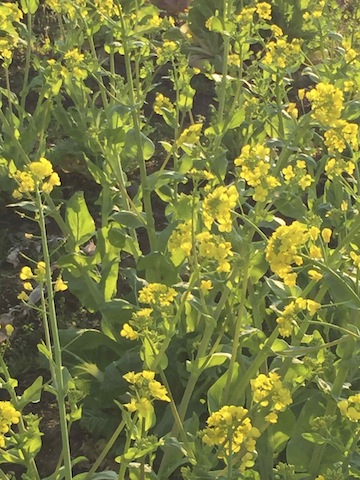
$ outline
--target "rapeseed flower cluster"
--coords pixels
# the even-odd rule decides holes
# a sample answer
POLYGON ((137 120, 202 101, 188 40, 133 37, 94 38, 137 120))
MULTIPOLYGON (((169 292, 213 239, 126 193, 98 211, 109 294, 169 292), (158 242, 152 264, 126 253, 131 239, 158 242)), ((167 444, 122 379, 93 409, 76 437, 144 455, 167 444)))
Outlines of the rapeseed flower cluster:
MULTIPOLYGON (((296 285, 297 273, 293 271, 293 266, 300 266, 303 264, 302 249, 308 247, 308 255, 313 259, 322 259, 322 253, 321 248, 314 244, 320 236, 320 228, 313 226, 309 228, 304 224, 298 221, 294 221, 291 225, 282 225, 275 230, 270 239, 266 248, 266 260, 269 262, 271 270, 281 278, 287 286, 292 286, 296 285)), ((325 239, 329 236, 326 232, 324 240, 327 243, 325 239)))
MULTIPOLYGON (((213 262, 217 263, 216 272, 229 272, 231 267, 229 260, 233 255, 231 243, 224 240, 222 236, 212 234, 208 231, 204 231, 194 235, 195 246, 198 258, 198 261, 201 266, 205 266, 209 262, 213 262)), ((179 265, 184 259, 190 257, 192 253, 193 244, 192 225, 190 221, 177 226, 169 238, 168 247, 172 260, 175 265, 179 265)))
POLYGON ((19 8, 16 2, 3 2, 0 6, 0 57, 3 61, 3 66, 8 67, 12 61, 13 51, 17 46, 19 42, 19 35, 15 25, 13 24, 19 23, 23 17, 23 12, 19 8))
POLYGON ((84 18, 88 17, 89 13, 87 6, 87 0, 77 0, 74 2, 70 0, 45 0, 45 5, 51 9, 58 14, 65 15, 70 19, 74 21, 77 11, 80 18, 84 18))
POLYGON ((268 375, 260 374, 254 379, 250 381, 253 394, 253 401, 261 406, 269 409, 272 412, 264 418, 270 423, 277 423, 277 413, 285 410, 292 402, 291 393, 289 389, 285 387, 279 375, 275 372, 270 372, 268 375))
POLYGON ((131 385, 130 388, 132 392, 130 402, 124 405, 129 412, 138 412, 140 417, 145 417, 152 414, 154 410, 153 404, 154 400, 159 400, 167 402, 171 401, 168 395, 166 388, 159 382, 155 380, 155 372, 147 370, 136 373, 132 371, 124 375, 123 378, 131 385))
POLYGON ((355 168, 355 162, 345 160, 341 158, 335 158, 331 157, 326 163, 325 168, 325 173, 330 180, 332 180, 337 177, 341 177, 345 173, 349 175, 353 175, 355 168))
POLYGON ((359 129, 357 124, 352 123, 339 119, 341 120, 334 121, 331 128, 325 132, 324 136, 325 138, 324 142, 328 149, 329 153, 334 154, 332 153, 336 152, 342 153, 348 144, 354 151, 357 151, 359 147, 358 142, 358 133, 359 129))
POLYGON ((167 40, 162 43, 161 47, 158 47, 156 50, 157 61, 155 62, 159 65, 164 64, 175 59, 175 58, 180 52, 180 47, 179 43, 174 41, 168 40, 167 40))
POLYGON ((341 413, 341 415, 346 417, 352 422, 358 422, 360 419, 360 394, 350 396, 347 400, 341 400, 337 405, 341 413))
POLYGON ((256 453, 256 441, 260 436, 260 432, 257 428, 253 427, 250 419, 248 416, 248 410, 242 407, 232 405, 230 406, 224 406, 219 410, 211 414, 207 420, 207 426, 202 432, 202 440, 205 444, 218 447, 218 457, 225 460, 230 454, 235 462, 234 455, 239 453, 239 468, 241 472, 253 467, 256 453))
POLYGON ((204 224, 210 231, 212 224, 216 221, 218 224, 218 228, 220 232, 231 232, 232 228, 231 215, 231 211, 236 206, 239 195, 235 186, 232 185, 228 187, 222 186, 217 187, 210 193, 206 197, 203 201, 202 207, 204 224))
MULTIPOLYGON (((36 282, 38 284, 45 282, 46 272, 46 265, 44 261, 38 262, 34 271, 28 266, 22 267, 19 277, 23 282, 23 291, 19 294, 17 298, 25 302, 30 298, 26 292, 32 291, 34 287, 32 282, 36 282)), ((66 284, 62 279, 61 275, 59 275, 54 283, 54 292, 64 291, 68 288, 66 284)))
POLYGON ((302 190, 306 190, 314 181, 313 177, 307 172, 306 166, 306 162, 302 160, 297 160, 294 167, 291 164, 281 170, 286 184, 292 187, 296 187, 298 184, 302 190))
POLYGON ((274 41, 271 41, 267 44, 265 56, 262 60, 263 64, 279 69, 283 69, 291 67, 301 62, 301 41, 295 38, 291 42, 287 42, 286 37, 282 38, 278 38, 274 41))
POLYGON ((182 145, 186 146, 191 145, 189 146, 196 144, 200 139, 201 132, 202 128, 202 123, 196 123, 192 125, 191 125, 187 128, 183 130, 183 131, 177 140, 177 144, 180 148, 182 145))
POLYGON ((60 179, 57 173, 53 171, 52 163, 43 157, 36 161, 32 162, 21 171, 17 170, 12 176, 18 184, 18 188, 13 193, 14 198, 19 199, 25 196, 30 195, 38 189, 41 192, 48 194, 53 190, 54 186, 60 186, 60 179))
POLYGON ((140 290, 138 297, 138 302, 151 306, 141 308, 133 313, 129 322, 124 324, 120 332, 121 336, 133 341, 138 339, 150 341, 155 351, 165 338, 167 335, 172 334, 173 326, 171 321, 174 314, 174 303, 177 293, 175 289, 159 283, 151 283, 140 290))
POLYGON ((162 93, 158 93, 156 96, 155 101, 153 107, 154 112, 159 115, 163 115, 165 110, 169 112, 175 111, 174 110, 174 106, 168 97, 165 97, 162 93))
POLYGON ((289 303, 284 309, 280 317, 278 317, 276 321, 279 327, 279 331, 280 335, 284 337, 288 337, 292 334, 294 326, 298 318, 298 313, 300 312, 307 311, 311 317, 313 316, 321 306, 319 303, 309 299, 305 299, 299 296, 297 299, 289 303))
POLYGON ((21 416, 20 412, 15 409, 11 402, 7 401, 0 401, 0 448, 5 448, 5 438, 4 434, 8 433, 12 424, 18 424, 21 416))
POLYGON ((242 148, 240 156, 234 160, 235 166, 240 167, 237 172, 240 178, 244 179, 248 185, 254 188, 253 200, 264 202, 273 190, 281 184, 274 176, 269 173, 271 169, 270 154, 270 149, 260 144, 253 145, 255 146, 246 145, 242 148))
POLYGON ((311 112, 312 117, 320 123, 327 126, 332 126, 339 119, 344 108, 344 99, 343 92, 338 88, 330 84, 321 82, 317 84, 315 88, 306 93, 306 97, 311 102, 312 114, 311 112))
POLYGON ((144 304, 155 305, 159 308, 166 308, 170 306, 174 301, 177 295, 177 293, 175 289, 159 283, 151 283, 144 287, 140 290, 138 298, 139 302, 144 304))

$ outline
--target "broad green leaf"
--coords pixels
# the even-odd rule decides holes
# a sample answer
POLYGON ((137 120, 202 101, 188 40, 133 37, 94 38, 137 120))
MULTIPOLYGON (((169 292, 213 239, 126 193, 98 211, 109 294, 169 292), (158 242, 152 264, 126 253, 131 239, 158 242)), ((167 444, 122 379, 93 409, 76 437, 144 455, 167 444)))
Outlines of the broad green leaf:
POLYGON ((21 0, 21 7, 22 11, 26 14, 31 13, 29 14, 33 14, 37 11, 39 4, 39 0, 21 0))
POLYGON ((30 387, 27 388, 21 396, 19 402, 19 407, 21 411, 27 404, 32 403, 36 403, 40 401, 41 395, 42 390, 43 378, 42 376, 39 376, 33 383, 30 387))
POLYGON ((84 192, 76 192, 70 199, 67 204, 65 220, 66 218, 66 223, 72 235, 76 247, 80 246, 90 239, 95 234, 95 224, 86 204, 84 196, 84 192))

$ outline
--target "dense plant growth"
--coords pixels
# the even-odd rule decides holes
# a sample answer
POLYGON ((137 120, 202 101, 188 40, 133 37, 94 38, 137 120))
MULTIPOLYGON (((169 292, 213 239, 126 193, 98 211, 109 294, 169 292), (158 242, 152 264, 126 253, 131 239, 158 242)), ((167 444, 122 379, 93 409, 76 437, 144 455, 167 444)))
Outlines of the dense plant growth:
MULTIPOLYGON (((48 479, 226 479, 327 480, 360 478, 359 440, 360 436, 360 318, 359 128, 360 108, 360 5, 358 1, 302 0, 264 2, 232 0, 193 0, 183 13, 184 2, 161 2, 174 17, 145 0, 44 0, 23 0, 0 5, 0 57, 3 80, 0 90, 0 182, 3 198, 28 221, 36 222, 39 248, 21 258, 19 302, 36 311, 42 320, 44 335, 37 349, 48 365, 49 377, 39 376, 24 389, 14 377, 7 359, 16 331, 11 321, 2 323, 1 381, 4 392, 0 406, 0 463, 22 465, 21 478, 34 480, 44 478, 36 463, 42 449, 41 420, 31 409, 47 391, 57 400, 62 449, 55 471, 48 479), (72 452, 68 434, 76 421, 102 441, 103 448, 88 470, 72 452), (65 301, 73 294, 88 313, 100 319, 100 328, 77 328, 59 319, 58 295, 65 295, 65 301), (85 191, 64 188, 75 174, 87 179, 85 191), (56 245, 49 241, 49 226, 58 233, 56 245), (117 461, 118 467, 104 468, 108 459, 117 461)), ((0 478, 12 478, 3 469, 0 478)))

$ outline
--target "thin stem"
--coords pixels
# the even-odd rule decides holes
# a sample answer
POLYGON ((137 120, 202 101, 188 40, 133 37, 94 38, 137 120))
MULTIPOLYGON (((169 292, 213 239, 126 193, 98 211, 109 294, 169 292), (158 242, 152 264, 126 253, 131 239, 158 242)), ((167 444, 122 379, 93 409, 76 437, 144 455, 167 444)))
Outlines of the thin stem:
POLYGON ((36 188, 36 196, 35 200, 38 211, 38 221, 41 233, 41 238, 43 254, 45 265, 45 282, 47 290, 48 300, 49 321, 54 351, 54 359, 55 363, 54 370, 55 376, 53 380, 57 395, 57 399, 61 432, 62 444, 64 458, 65 480, 72 480, 72 470, 68 428, 67 424, 65 403, 66 391, 64 383, 61 349, 57 321, 52 280, 52 276, 50 255, 48 247, 44 211, 44 207, 42 203, 40 191, 36 188))
MULTIPOLYGON (((25 63, 23 83, 22 89, 20 95, 21 101, 20 106, 21 104, 22 113, 25 109, 25 106, 27 95, 26 91, 28 86, 29 75, 30 67, 30 63, 32 47, 32 15, 29 11, 27 14, 27 43, 25 63)), ((23 121, 23 116, 22 119, 23 121)))
POLYGON ((111 449, 127 423, 123 420, 122 420, 102 451, 101 453, 96 460, 87 474, 84 480, 91 480, 91 479, 93 475, 99 467, 104 459, 105 459, 108 453, 111 449))
POLYGON ((147 224, 147 230, 151 251, 157 251, 157 243, 154 219, 151 202, 151 192, 148 184, 146 166, 144 157, 143 144, 140 121, 140 112, 139 107, 136 102, 134 90, 134 84, 132 74, 130 54, 126 27, 122 9, 120 2, 117 0, 119 12, 120 23, 122 31, 126 75, 128 83, 131 107, 131 112, 135 133, 135 137, 137 146, 138 164, 140 169, 140 173, 143 196, 144 208, 147 224))

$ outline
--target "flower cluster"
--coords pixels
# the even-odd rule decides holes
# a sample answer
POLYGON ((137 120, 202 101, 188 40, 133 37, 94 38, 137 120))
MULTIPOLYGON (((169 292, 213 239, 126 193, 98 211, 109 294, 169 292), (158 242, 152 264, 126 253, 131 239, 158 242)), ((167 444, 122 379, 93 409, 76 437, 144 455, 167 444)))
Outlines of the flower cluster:
POLYGON ((183 130, 177 141, 177 145, 180 147, 184 145, 185 146, 190 146, 195 144, 200 140, 200 136, 202 128, 202 123, 196 123, 192 125, 191 125, 187 128, 183 130))
MULTIPOLYGON (((46 266, 44 261, 38 262, 34 271, 28 266, 22 267, 19 277, 23 282, 23 291, 19 294, 17 298, 25 302, 30 298, 26 292, 27 291, 29 292, 33 290, 32 280, 39 284, 45 282, 46 270, 46 266)), ((61 275, 59 275, 54 283, 54 292, 64 291, 68 288, 66 284, 62 279, 61 275)))
POLYGON ((358 422, 360 419, 360 394, 350 396, 347 400, 341 400, 337 405, 341 413, 341 415, 346 417, 352 422, 358 422))
POLYGON ((235 166, 240 167, 238 171, 239 177, 245 180, 249 186, 254 188, 253 200, 257 201, 266 201, 270 192, 280 185, 280 182, 273 176, 269 174, 271 168, 270 157, 270 149, 259 144, 253 146, 249 145, 246 145, 242 148, 240 156, 234 160, 235 166))
POLYGON ((157 48, 156 51, 157 60, 157 64, 164 64, 174 59, 174 58, 179 52, 180 48, 179 43, 169 40, 167 40, 162 43, 162 46, 157 48))
MULTIPOLYGON (((229 272, 231 267, 229 261, 229 257, 233 256, 232 247, 231 243, 224 240, 222 236, 212 234, 208 231, 204 231, 194 235, 194 239, 199 262, 202 266, 206 263, 215 261, 217 265, 216 270, 219 272, 229 272)), ((192 222, 189 222, 178 225, 169 238, 168 247, 172 260, 175 265, 179 265, 184 259, 191 256, 192 250, 192 222)))
POLYGON ((295 166, 289 165, 283 169, 282 168, 282 173, 284 177, 285 183, 294 187, 298 184, 303 191, 310 186, 314 181, 313 177, 307 172, 306 165, 305 161, 301 160, 297 160, 295 166))
POLYGON ((14 198, 19 199, 26 195, 33 194, 36 190, 49 194, 53 190, 54 186, 60 186, 60 180, 58 174, 54 171, 51 163, 45 158, 43 157, 38 161, 31 162, 23 171, 17 170, 12 176, 18 184, 18 188, 13 193, 14 198))
POLYGON ((347 161, 341 158, 339 159, 331 157, 327 162, 325 166, 325 173, 330 180, 332 180, 337 177, 341 177, 345 173, 349 175, 353 175, 355 168, 355 163, 351 161, 347 161))
POLYGON ((19 423, 20 416, 21 416, 20 412, 16 410, 12 404, 8 401, 0 401, 0 448, 5 448, 5 438, 4 434, 9 432, 11 425, 19 423))
POLYGON ((9 2, 3 2, 0 6, 0 59, 2 59, 5 66, 9 66, 11 62, 14 48, 18 45, 19 39, 19 35, 14 24, 18 23, 24 17, 16 2, 13 3, 9 2))
POLYGON ((357 151, 359 147, 358 142, 358 133, 359 129, 357 124, 351 123, 344 120, 337 120, 333 122, 332 128, 331 128, 324 133, 325 140, 324 142, 328 149, 329 153, 337 152, 342 153, 348 144, 354 151, 357 151))
POLYGON ((155 101, 153 107, 155 113, 159 115, 163 115, 165 110, 169 112, 175 111, 174 110, 174 106, 168 97, 165 97, 162 93, 158 93, 156 96, 155 101))
POLYGON ((140 290, 138 298, 140 303, 152 305, 156 305, 157 307, 164 308, 169 307, 174 301, 177 295, 177 293, 175 289, 159 283, 151 283, 146 286, 140 290))
POLYGON ((239 195, 235 186, 233 185, 228 187, 220 186, 207 195, 202 204, 204 224, 210 230, 213 223, 216 221, 220 232, 231 232, 232 228, 231 215, 231 211, 236 206, 239 195))
POLYGON ((290 226, 284 225, 277 228, 271 237, 266 248, 266 260, 269 262, 271 270, 284 280, 284 283, 289 286, 295 286, 297 275, 292 269, 293 264, 299 266, 303 264, 303 260, 300 254, 302 247, 308 239, 309 237, 308 229, 306 225, 295 220, 290 226))
POLYGON ((254 464, 256 440, 260 436, 260 432, 257 428, 253 427, 248 414, 248 410, 242 407, 232 406, 224 406, 219 410, 211 414, 207 420, 207 426, 202 433, 202 440, 205 444, 218 447, 218 457, 226 460, 229 455, 239 454, 239 466, 241 473, 247 468, 251 468, 254 464))
POLYGON ((270 423, 276 423, 277 419, 277 413, 285 410, 292 402, 290 390, 285 387, 279 375, 275 372, 270 372, 268 375, 260 374, 256 378, 251 380, 251 387, 253 395, 253 401, 261 406, 269 409, 271 413, 264 418, 270 423))
POLYGON ((324 125, 332 126, 340 118, 344 105, 344 97, 342 91, 338 88, 330 84, 320 82, 315 88, 306 93, 307 99, 311 102, 312 112, 312 117, 319 122, 324 125))
POLYGON ((171 401, 168 395, 166 388, 159 382, 155 380, 155 373, 151 371, 146 370, 136 373, 132 371, 122 376, 131 385, 130 389, 134 392, 131 396, 130 402, 124 405, 129 412, 138 412, 140 417, 145 417, 152 414, 154 412, 153 401, 158 400, 169 402, 171 401))
POLYGON ((284 309, 280 317, 276 320, 279 326, 279 331, 280 335, 284 337, 288 337, 292 334, 294 325, 298 317, 298 313, 306 310, 310 316, 313 316, 321 306, 319 303, 309 299, 305 299, 299 296, 297 299, 289 303, 284 309))
POLYGON ((270 41, 267 46, 265 55, 262 61, 265 65, 281 69, 285 69, 297 64, 301 61, 301 41, 295 38, 289 43, 284 36, 284 38, 279 38, 274 41, 270 41))

